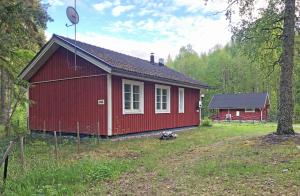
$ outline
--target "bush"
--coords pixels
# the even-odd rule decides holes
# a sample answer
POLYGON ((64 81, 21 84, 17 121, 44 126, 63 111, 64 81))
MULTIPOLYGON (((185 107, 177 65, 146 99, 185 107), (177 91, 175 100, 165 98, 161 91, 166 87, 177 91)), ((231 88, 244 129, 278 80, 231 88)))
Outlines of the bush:
POLYGON ((14 133, 20 134, 28 132, 27 131, 27 118, 26 105, 21 105, 19 106, 18 106, 15 112, 12 117, 11 122, 11 129, 12 129, 14 133))
POLYGON ((202 126, 208 127, 212 126, 212 124, 211 120, 206 117, 205 117, 202 123, 202 126))

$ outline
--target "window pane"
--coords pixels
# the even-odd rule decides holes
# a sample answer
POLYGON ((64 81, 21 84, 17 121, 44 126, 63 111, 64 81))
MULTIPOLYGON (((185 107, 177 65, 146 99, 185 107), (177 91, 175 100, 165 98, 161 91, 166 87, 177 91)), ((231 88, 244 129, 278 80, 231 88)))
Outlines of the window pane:
POLYGON ((124 91, 127 92, 131 92, 131 85, 127 84, 124 84, 124 91))
POLYGON ((140 94, 133 94, 133 101, 139 101, 140 100, 139 95, 140 94))
POLYGON ((139 108, 139 104, 141 103, 137 102, 133 102, 133 109, 137 109, 138 111, 139 108))
POLYGON ((139 93, 140 91, 140 90, 139 86, 135 85, 133 85, 133 93, 139 93))
POLYGON ((161 102, 161 89, 158 88, 157 91, 156 102, 159 103, 161 102))
POLYGON ((161 105, 162 104, 158 103, 157 102, 156 107, 159 111, 161 109, 161 105))
POLYGON ((167 102, 167 96, 163 95, 162 100, 162 102, 167 102))
POLYGON ((160 96, 161 94, 161 89, 159 88, 156 89, 157 93, 157 96, 160 96))
POLYGON ((160 103, 161 101, 161 96, 157 95, 156 100, 157 103, 160 103))
POLYGON ((162 109, 165 110, 167 109, 167 103, 162 103, 162 109))
POLYGON ((125 109, 126 109, 130 110, 131 108, 131 85, 127 84, 124 84, 124 99, 125 107, 124 105, 125 109))
POLYGON ((163 96, 167 96, 167 89, 162 89, 162 94, 163 96))
POLYGON ((125 109, 130 109, 130 102, 125 102, 125 109))
POLYGON ((130 100, 131 94, 129 93, 125 93, 125 102, 130 102, 130 100))

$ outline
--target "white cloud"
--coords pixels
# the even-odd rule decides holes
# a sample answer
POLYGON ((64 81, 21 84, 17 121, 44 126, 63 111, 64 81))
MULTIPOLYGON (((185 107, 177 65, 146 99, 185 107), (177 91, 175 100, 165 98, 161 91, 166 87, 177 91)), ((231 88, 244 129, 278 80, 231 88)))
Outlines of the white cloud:
POLYGON ((135 6, 133 5, 127 5, 125 6, 119 5, 115 7, 114 7, 112 11, 113 16, 114 16, 116 17, 121 15, 122 13, 127 12, 133 9, 134 9, 135 6))
POLYGON ((215 20, 198 16, 180 17, 171 16, 171 17, 158 21, 151 19, 138 21, 138 22, 130 20, 128 21, 119 21, 110 27, 111 31, 117 33, 127 33, 131 35, 137 35, 141 36, 150 32, 153 35, 151 39, 142 41, 115 37, 112 35, 103 35, 93 32, 78 34, 78 39, 86 42, 127 54, 148 60, 150 52, 154 52, 157 58, 161 57, 166 59, 169 54, 174 57, 178 54, 179 48, 188 44, 192 44, 194 50, 200 54, 208 51, 217 45, 226 45, 230 40, 231 34, 228 28, 228 21, 223 17, 218 20, 215 20))
MULTIPOLYGON (((110 27, 111 31, 122 33, 136 34, 140 36, 144 35, 147 36, 147 33, 151 34, 151 40, 166 40, 169 45, 176 45, 178 51, 182 45, 192 44, 198 53, 206 52, 217 44, 224 45, 230 41, 231 35, 230 31, 228 27, 228 21, 226 21, 225 16, 220 18, 216 20, 209 18, 205 18, 201 16, 189 16, 183 17, 169 16, 158 20, 150 19, 138 21, 129 20, 127 21, 119 21, 115 23, 110 27)), ((173 52, 172 56, 176 55, 173 52)))
POLYGON ((96 9, 97 11, 101 11, 99 12, 106 10, 104 9, 110 8, 113 4, 109 1, 105 1, 103 2, 94 4, 93 6, 95 10, 96 9))

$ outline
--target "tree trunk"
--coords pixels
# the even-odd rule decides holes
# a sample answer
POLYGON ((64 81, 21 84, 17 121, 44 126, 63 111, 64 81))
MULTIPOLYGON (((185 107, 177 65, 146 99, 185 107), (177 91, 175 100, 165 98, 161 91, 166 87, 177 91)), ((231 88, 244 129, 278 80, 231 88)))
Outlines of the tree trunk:
POLYGON ((292 83, 293 85, 292 79, 294 63, 294 53, 295 21, 295 0, 285 0, 284 22, 283 33, 283 49, 281 65, 280 81, 280 85, 279 108, 277 131, 276 133, 280 135, 287 134, 294 134, 293 125, 293 102, 292 83))

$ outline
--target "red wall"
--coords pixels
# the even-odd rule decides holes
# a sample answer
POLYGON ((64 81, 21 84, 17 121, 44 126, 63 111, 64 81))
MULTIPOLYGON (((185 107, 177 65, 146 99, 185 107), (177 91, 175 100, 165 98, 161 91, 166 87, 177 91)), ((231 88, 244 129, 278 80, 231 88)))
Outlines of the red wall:
MULTIPOLYGON (((213 120, 226 120, 226 114, 230 113, 231 115, 232 120, 240 120, 244 121, 251 120, 260 121, 261 119, 261 113, 260 109, 255 109, 255 112, 245 112, 245 109, 231 109, 230 108, 229 113, 227 109, 220 109, 218 113, 213 116, 213 120), (240 111, 240 117, 236 116, 236 111, 240 111)), ((266 108, 264 108, 263 111, 262 116, 262 120, 267 120, 268 118, 268 112, 266 108)))
POLYGON ((144 81, 144 114, 122 114, 122 78, 117 76, 112 76, 112 86, 113 108, 112 114, 113 118, 113 135, 140 132, 151 130, 156 130, 188 126, 199 125, 199 113, 196 108, 198 106, 198 102, 200 98, 199 90, 193 89, 185 88, 185 113, 178 113, 178 87, 175 86, 171 86, 171 113, 165 114, 155 114, 155 83, 151 82, 144 81))
POLYGON ((44 130, 44 124, 47 131, 59 130, 59 120, 61 123, 61 130, 64 132, 76 132, 77 128, 77 122, 79 122, 80 133, 97 134, 97 122, 99 122, 101 135, 107 135, 107 76, 103 71, 92 64, 79 57, 77 59, 78 68, 75 72, 74 65, 74 55, 61 47, 53 54, 43 66, 32 78, 30 82, 29 99, 34 102, 30 105, 29 112, 29 125, 31 130, 44 130), (82 76, 88 76, 91 75, 100 75, 95 77, 75 79, 52 82, 44 83, 32 84, 32 82, 36 82, 82 76), (97 105, 97 99, 105 99, 105 105, 97 105))
MULTIPOLYGON (((29 125, 31 130, 43 130, 50 131, 59 130, 59 122, 61 122, 61 131, 76 133, 77 127, 77 122, 79 122, 80 133, 91 134, 97 134, 97 122, 100 122, 100 135, 107 135, 107 78, 106 73, 94 65, 79 57, 77 59, 78 68, 75 72, 74 65, 74 55, 63 48, 59 48, 30 80, 29 97, 32 102, 29 109, 29 125), (53 81, 42 83, 35 83, 37 82, 93 75, 99 75, 95 77, 80 78, 57 81, 53 81), (105 105, 98 105, 98 99, 104 99, 105 105)), ((122 114, 122 78, 117 76, 112 76, 112 117, 113 135, 147 131, 197 125, 199 124, 199 112, 197 112, 197 108, 200 97, 199 90, 193 89, 185 88, 185 114, 178 113, 178 87, 171 85, 171 113, 167 114, 155 114, 155 83, 144 81, 144 114, 122 114)))

